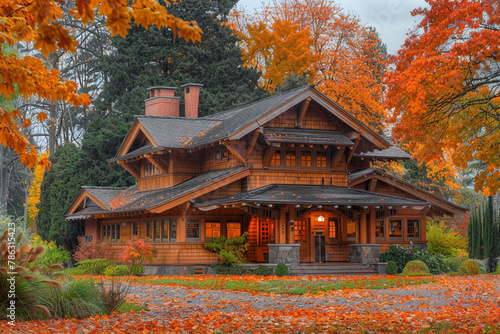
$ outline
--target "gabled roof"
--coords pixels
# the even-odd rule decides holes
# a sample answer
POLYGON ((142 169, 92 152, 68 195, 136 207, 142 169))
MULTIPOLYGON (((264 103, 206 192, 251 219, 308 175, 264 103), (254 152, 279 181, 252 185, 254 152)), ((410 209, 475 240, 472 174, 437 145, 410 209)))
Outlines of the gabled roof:
POLYGON ((371 152, 365 152, 357 154, 354 154, 355 157, 366 158, 382 159, 397 160, 406 160, 411 159, 411 155, 405 151, 398 147, 393 145, 388 148, 380 150, 375 150, 371 152))
POLYGON ((306 129, 278 128, 264 128, 262 134, 268 142, 290 143, 307 144, 321 144, 341 145, 352 146, 355 144, 340 131, 330 131, 306 129))
POLYGON ((381 149, 389 147, 389 143, 382 137, 316 89, 310 86, 306 86, 282 93, 274 95, 247 105, 212 115, 199 118, 144 116, 138 116, 119 150, 116 157, 109 161, 113 162, 119 160, 125 155, 134 152, 127 152, 133 140, 129 137, 137 135, 139 129, 143 131, 154 147, 160 149, 192 148, 225 140, 239 139, 273 119, 292 107, 309 98, 317 103, 333 114, 376 147, 381 149))
MULTIPOLYGON (((162 212, 198 197, 217 188, 223 187, 228 184, 249 175, 249 167, 242 166, 238 167, 204 173, 170 188, 166 188, 143 192, 138 191, 137 185, 127 188, 107 188, 85 187, 79 192, 87 195, 91 192, 98 195, 101 203, 106 203, 106 205, 97 210, 92 211, 93 214, 99 214, 138 211, 162 212)), ((70 207, 65 214, 70 220, 73 215, 81 215, 88 212, 80 211, 76 211, 82 198, 80 195, 75 200, 76 204, 70 207)))
POLYGON ((442 198, 410 184, 397 177, 387 174, 383 170, 376 168, 369 168, 348 175, 348 179, 349 187, 352 187, 356 185, 367 181, 374 178, 407 192, 411 192, 412 195, 420 200, 426 201, 432 204, 432 206, 439 209, 440 211, 452 216, 466 213, 468 210, 442 198))
POLYGON ((350 188, 333 186, 273 184, 247 192, 243 192, 230 196, 218 199, 204 201, 194 205, 198 207, 246 202, 258 203, 281 204, 311 204, 334 205, 353 205, 362 206, 366 205, 387 206, 393 206, 400 205, 424 207, 429 204, 426 202, 412 199, 369 192, 350 188))

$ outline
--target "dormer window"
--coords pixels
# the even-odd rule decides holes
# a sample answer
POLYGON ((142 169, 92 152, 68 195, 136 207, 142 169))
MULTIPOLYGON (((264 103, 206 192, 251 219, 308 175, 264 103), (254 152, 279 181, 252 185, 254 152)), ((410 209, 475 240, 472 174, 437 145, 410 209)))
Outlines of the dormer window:
POLYGON ((273 157, 271 161, 271 166, 280 166, 281 164, 281 152, 282 151, 278 150, 276 152, 275 150, 273 157))
POLYGON ((220 146, 215 149, 215 161, 217 162, 224 161, 228 161, 228 151, 226 147, 224 146, 220 146))

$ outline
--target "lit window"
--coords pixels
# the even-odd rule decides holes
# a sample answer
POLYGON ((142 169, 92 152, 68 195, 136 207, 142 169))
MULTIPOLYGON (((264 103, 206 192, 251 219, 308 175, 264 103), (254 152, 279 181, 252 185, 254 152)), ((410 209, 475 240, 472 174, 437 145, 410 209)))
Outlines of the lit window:
POLYGON ((274 166, 280 166, 281 164, 281 154, 280 150, 276 150, 278 151, 275 151, 273 157, 271 161, 271 165, 274 166))
POLYGON ((408 237, 410 238, 417 239, 420 237, 419 232, 420 220, 418 219, 408 219, 407 222, 407 229, 408 237))
POLYGON ((326 152, 317 152, 316 157, 316 167, 319 168, 326 168, 326 152))
POLYGON ((222 146, 215 148, 215 160, 216 162, 223 161, 227 161, 228 159, 228 151, 227 147, 223 146, 222 146))
POLYGON ((329 238, 332 239, 338 240, 338 219, 329 219, 329 238))
POLYGON ((241 236, 241 222, 228 222, 227 225, 227 237, 229 238, 233 238, 241 236))
POLYGON ((163 232, 162 238, 162 242, 168 242, 169 240, 169 221, 170 220, 166 219, 162 221, 162 234, 163 232))
POLYGON ((390 219, 389 222, 389 237, 395 239, 402 239, 402 228, 403 224, 402 223, 402 219, 390 219))
POLYGON ((296 155, 295 151, 286 151, 286 166, 296 166, 296 155))
POLYGON ((214 221, 206 220, 205 223, 205 240, 208 242, 214 241, 212 240, 221 236, 221 225, 219 221, 214 221))
POLYGON ((304 167, 311 167, 311 152, 307 151, 303 152, 302 151, 301 158, 301 166, 304 167))

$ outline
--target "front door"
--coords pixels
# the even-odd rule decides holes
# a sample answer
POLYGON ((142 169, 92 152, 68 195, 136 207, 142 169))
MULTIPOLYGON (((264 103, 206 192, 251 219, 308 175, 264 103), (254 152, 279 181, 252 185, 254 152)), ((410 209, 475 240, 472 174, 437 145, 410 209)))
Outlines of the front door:
POLYGON ((324 232, 322 232, 316 231, 314 236, 315 240, 315 262, 325 262, 325 237, 324 232))
POLYGON ((305 220, 296 220, 294 224, 294 242, 300 244, 300 262, 310 262, 309 245, 308 235, 309 225, 309 220, 303 219, 305 220))

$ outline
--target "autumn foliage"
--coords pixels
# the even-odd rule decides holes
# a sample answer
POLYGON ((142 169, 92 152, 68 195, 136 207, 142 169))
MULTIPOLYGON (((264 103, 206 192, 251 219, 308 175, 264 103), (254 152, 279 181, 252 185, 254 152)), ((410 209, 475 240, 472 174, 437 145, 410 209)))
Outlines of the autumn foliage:
POLYGON ((106 258, 110 249, 109 243, 105 241, 99 240, 96 236, 92 236, 92 241, 86 241, 85 236, 78 236, 78 245, 73 256, 76 261, 79 261, 95 259, 102 259, 106 258))
POLYGON ((154 253, 151 244, 142 238, 137 240, 131 240, 127 241, 127 245, 125 248, 124 253, 122 259, 125 262, 132 263, 132 266, 140 265, 145 261, 152 261, 154 257, 154 253))
MULTIPOLYGON (((77 42, 71 31, 62 24, 63 20, 62 0, 5 0, 0 7, 0 45, 6 44, 13 46, 19 43, 34 43, 34 48, 46 56, 53 52, 76 52, 77 42)), ((69 13, 84 24, 95 20, 96 13, 107 17, 106 25, 113 36, 118 34, 125 36, 132 20, 137 24, 145 27, 154 26, 171 28, 175 35, 190 40, 199 40, 201 31, 195 22, 183 21, 168 13, 166 9, 155 0, 136 0, 132 1, 114 0, 76 0, 74 8, 69 13)), ((8 55, 0 51, 0 70, 1 74, 0 91, 8 100, 14 98, 17 90, 23 98, 37 96, 50 102, 61 100, 76 106, 90 104, 89 95, 77 93, 77 84, 72 81, 61 81, 59 70, 47 69, 41 59, 31 56, 17 57, 15 53, 8 55)), ((30 127, 32 120, 17 110, 10 112, 0 109, 0 143, 13 149, 20 157, 20 162, 31 168, 37 163, 37 152, 34 146, 30 144, 22 129, 30 127)), ((43 111, 36 115, 37 122, 42 122, 48 117, 43 111)), ((38 162, 47 165, 47 158, 38 162)))
MULTIPOLYGON (((39 210, 37 206, 40 202, 40 189, 43 179, 44 173, 46 169, 46 164, 38 164, 35 168, 33 174, 33 178, 32 183, 29 189, 28 205, 27 214, 27 226, 30 227, 35 221, 38 214, 39 210)), ((38 157, 38 161, 47 160, 50 152, 45 152, 38 157)))
POLYGON ((416 158, 427 163, 435 174, 451 175, 458 169, 472 169, 475 174, 475 191, 482 190, 483 195, 495 194, 500 188, 500 121, 499 117, 500 103, 499 65, 500 37, 500 8, 495 0, 477 1, 428 0, 429 7, 415 10, 413 15, 422 15, 423 19, 408 37, 403 47, 392 60, 393 68, 385 78, 388 88, 387 105, 393 112, 391 120, 395 124, 393 133, 416 158))
POLYGON ((349 111, 362 121, 379 130, 383 129, 382 123, 386 115, 382 102, 383 95, 382 79, 385 67, 385 56, 376 33, 362 25, 358 18, 344 13, 342 9, 330 0, 275 0, 259 13, 252 16, 242 10, 233 11, 230 23, 242 41, 241 46, 245 65, 262 71, 262 85, 270 91, 283 84, 283 80, 293 74, 305 76, 323 93, 349 111))

